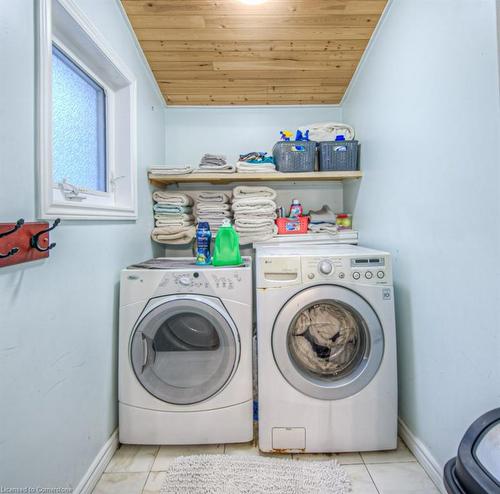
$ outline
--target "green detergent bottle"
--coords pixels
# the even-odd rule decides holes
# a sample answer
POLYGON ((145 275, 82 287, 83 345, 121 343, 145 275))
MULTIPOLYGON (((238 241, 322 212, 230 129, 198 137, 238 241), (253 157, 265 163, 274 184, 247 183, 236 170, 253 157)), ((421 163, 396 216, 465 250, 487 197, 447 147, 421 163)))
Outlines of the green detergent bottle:
POLYGON ((219 229, 216 236, 214 249, 212 259, 212 266, 229 266, 240 265, 242 264, 242 260, 240 252, 238 235, 234 228, 231 224, 230 220, 225 220, 221 227, 219 229))

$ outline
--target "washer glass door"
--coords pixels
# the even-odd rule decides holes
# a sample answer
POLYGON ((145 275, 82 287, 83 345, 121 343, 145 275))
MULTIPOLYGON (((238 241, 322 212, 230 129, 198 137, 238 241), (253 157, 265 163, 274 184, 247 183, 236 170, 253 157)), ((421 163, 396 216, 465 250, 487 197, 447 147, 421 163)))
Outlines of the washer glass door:
POLYGON ((141 384, 153 395, 163 401, 174 404, 193 404, 206 400, 222 389, 231 377, 239 357, 239 342, 236 329, 225 309, 212 301, 194 296, 184 296, 168 300, 152 309, 137 324, 131 342, 131 360, 134 371, 141 384))
POLYGON ((384 347, 383 331, 379 320, 372 307, 360 296, 347 288, 331 285, 320 285, 303 290, 290 299, 281 310, 275 322, 272 339, 273 351, 276 362, 285 379, 299 391, 311 397, 329 400, 345 398, 359 392, 373 379, 381 363, 384 347))

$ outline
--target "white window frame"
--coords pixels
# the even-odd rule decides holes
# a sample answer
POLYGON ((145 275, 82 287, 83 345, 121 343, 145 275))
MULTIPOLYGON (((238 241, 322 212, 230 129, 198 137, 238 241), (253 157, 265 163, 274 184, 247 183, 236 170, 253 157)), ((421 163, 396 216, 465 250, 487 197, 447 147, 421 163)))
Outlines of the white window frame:
MULTIPOLYGON (((137 139, 136 124, 137 82, 132 73, 113 51, 107 42, 78 8, 72 0, 38 0, 37 73, 37 123, 38 217, 45 219, 56 218, 94 220, 128 220, 137 218, 137 139), (52 48, 53 44, 102 87, 106 96, 106 192, 78 189, 65 194, 62 185, 53 183, 52 156, 52 48)), ((71 189, 71 183, 64 188, 71 189)))

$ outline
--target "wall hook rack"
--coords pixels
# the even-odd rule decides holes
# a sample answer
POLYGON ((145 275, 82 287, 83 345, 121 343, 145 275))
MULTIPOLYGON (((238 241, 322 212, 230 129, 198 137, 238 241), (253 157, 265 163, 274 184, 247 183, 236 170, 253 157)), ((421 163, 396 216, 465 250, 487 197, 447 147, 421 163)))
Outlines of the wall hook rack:
POLYGON ((39 244, 39 239, 42 235, 47 233, 51 231, 56 228, 59 224, 61 220, 59 218, 54 221, 52 226, 46 229, 40 231, 31 237, 30 245, 34 248, 40 252, 46 252, 50 250, 56 246, 56 243, 51 243, 46 247, 41 247, 39 244))
POLYGON ((49 236, 50 231, 60 224, 60 219, 56 219, 51 227, 47 221, 33 222, 25 222, 24 219, 20 219, 14 223, 0 223, 0 267, 2 267, 48 258, 50 251, 55 246, 55 242, 51 243, 49 236))

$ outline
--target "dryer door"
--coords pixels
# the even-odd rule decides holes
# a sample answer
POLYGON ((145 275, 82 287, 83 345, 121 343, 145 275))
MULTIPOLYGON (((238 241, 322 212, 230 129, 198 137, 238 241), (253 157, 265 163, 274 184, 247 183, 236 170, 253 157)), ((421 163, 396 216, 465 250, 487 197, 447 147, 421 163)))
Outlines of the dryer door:
POLYGON ((319 285, 299 292, 286 303, 278 315, 273 328, 272 343, 275 360, 284 378, 299 391, 314 398, 329 400, 341 399, 353 395, 363 389, 375 376, 382 360, 384 348, 384 338, 381 324, 373 308, 360 296, 347 288, 331 285, 319 285))
POLYGON ((170 297, 156 305, 140 318, 133 333, 130 350, 132 366, 137 377, 146 390, 159 399, 168 403, 183 405, 198 403, 207 399, 219 392, 230 379, 236 367, 239 357, 239 338, 234 324, 222 304, 208 298, 187 295, 183 296, 170 297))

